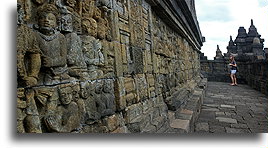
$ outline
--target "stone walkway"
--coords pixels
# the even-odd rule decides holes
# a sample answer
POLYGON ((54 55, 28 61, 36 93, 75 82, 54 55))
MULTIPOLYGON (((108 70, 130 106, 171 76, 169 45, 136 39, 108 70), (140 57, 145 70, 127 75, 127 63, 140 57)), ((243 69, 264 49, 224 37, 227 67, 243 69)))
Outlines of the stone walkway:
POLYGON ((217 82, 208 82, 208 88, 204 100, 199 118, 195 124, 195 132, 200 133, 268 133, 268 123, 267 110, 268 98, 264 95, 259 92, 254 90, 247 85, 231 86, 227 83, 217 82))

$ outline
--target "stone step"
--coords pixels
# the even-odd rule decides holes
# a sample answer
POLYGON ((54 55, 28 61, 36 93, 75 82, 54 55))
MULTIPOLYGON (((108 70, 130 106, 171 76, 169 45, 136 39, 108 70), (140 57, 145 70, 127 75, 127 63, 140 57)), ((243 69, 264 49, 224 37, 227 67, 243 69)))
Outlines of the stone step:
POLYGON ((203 80, 200 82, 204 83, 202 85, 194 89, 192 96, 187 100, 185 105, 180 109, 176 111, 168 111, 170 123, 170 127, 174 130, 172 131, 181 131, 178 133, 190 133, 194 131, 194 124, 196 120, 197 120, 201 110, 201 108, 205 94, 207 80, 203 80))

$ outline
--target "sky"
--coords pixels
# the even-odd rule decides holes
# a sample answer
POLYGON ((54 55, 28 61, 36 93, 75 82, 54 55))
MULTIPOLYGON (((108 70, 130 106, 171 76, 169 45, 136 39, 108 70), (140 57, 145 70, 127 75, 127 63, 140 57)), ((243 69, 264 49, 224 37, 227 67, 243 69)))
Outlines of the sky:
POLYGON ((251 19, 253 19, 255 27, 256 27, 258 32, 265 41, 264 46, 268 48, 268 0, 195 0, 196 11, 200 27, 202 34, 206 39, 206 41, 203 46, 201 50, 209 59, 213 59, 216 54, 217 44, 223 53, 227 52, 226 48, 230 39, 230 35, 235 39, 238 33, 238 27, 243 26, 248 31, 251 23, 251 19))

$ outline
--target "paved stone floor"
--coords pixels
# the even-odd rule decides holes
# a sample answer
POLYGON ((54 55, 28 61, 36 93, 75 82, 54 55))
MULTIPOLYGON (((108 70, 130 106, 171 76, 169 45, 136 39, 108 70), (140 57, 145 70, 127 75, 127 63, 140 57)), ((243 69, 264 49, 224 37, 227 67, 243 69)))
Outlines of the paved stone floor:
POLYGON ((217 82, 208 82, 208 89, 206 93, 199 118, 195 124, 195 132, 200 133, 268 133, 268 122, 267 111, 268 97, 253 89, 246 85, 231 86, 227 83, 217 82))

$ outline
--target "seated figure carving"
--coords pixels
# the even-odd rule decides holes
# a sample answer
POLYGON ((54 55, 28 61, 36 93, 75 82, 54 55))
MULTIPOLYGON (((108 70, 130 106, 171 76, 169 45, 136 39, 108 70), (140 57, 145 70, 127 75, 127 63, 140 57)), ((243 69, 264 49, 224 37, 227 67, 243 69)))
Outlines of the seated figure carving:
POLYGON ((38 8, 38 28, 39 32, 37 34, 37 40, 42 53, 41 55, 42 65, 41 69, 42 73, 41 78, 42 78, 40 83, 43 83, 42 82, 46 85, 56 84, 64 81, 68 81, 71 77, 66 73, 68 73, 67 68, 67 53, 66 40, 64 36, 64 35, 57 31, 57 27, 58 27, 57 23, 58 13, 56 6, 51 4, 44 4, 38 8))
POLYGON ((104 106, 104 110, 102 112, 102 116, 106 116, 114 114, 116 107, 115 109, 115 104, 114 87, 113 80, 109 79, 108 80, 104 80, 103 89, 101 100, 103 102, 104 106))
POLYGON ((104 56, 101 50, 102 50, 102 45, 100 41, 96 39, 97 35, 97 22, 92 18, 87 19, 87 18, 82 21, 82 30, 85 35, 84 35, 81 37, 82 41, 82 48, 87 66, 88 71, 89 73, 90 79, 94 79, 101 78, 103 75, 103 71, 100 69, 104 67, 104 56))
POLYGON ((79 109, 77 103, 73 101, 72 87, 65 84, 64 84, 60 86, 58 90, 59 94, 59 98, 61 103, 56 109, 54 114, 51 114, 45 117, 45 122, 49 131, 54 132, 58 132, 63 133, 72 132, 76 130, 80 126, 79 109))
POLYGON ((97 108, 96 108, 98 113, 103 117, 105 116, 112 115, 115 111, 115 105, 114 100, 115 97, 113 91, 113 84, 112 80, 99 80, 94 82, 93 81, 91 95, 94 99, 95 98, 97 108))
POLYGON ((69 74, 70 76, 75 77, 81 80, 82 79, 83 80, 87 78, 88 77, 87 70, 87 65, 86 65, 82 51, 82 43, 80 37, 74 32, 73 31, 73 19, 71 14, 66 14, 61 17, 61 30, 64 34, 66 38, 67 44, 67 62, 69 74))
POLYGON ((85 106, 84 100, 80 97, 80 83, 79 83, 75 82, 77 83, 72 84, 72 89, 73 101, 77 103, 79 112, 79 116, 81 123, 84 123, 85 122, 85 118, 84 116, 86 111, 85 106))
POLYGON ((93 16, 96 21, 97 21, 97 37, 102 40, 106 38, 107 26, 108 23, 106 19, 105 21, 105 19, 101 17, 102 12, 101 11, 97 6, 94 10, 94 16, 93 16))
POLYGON ((90 84, 91 83, 87 81, 85 82, 81 82, 80 85, 80 90, 81 96, 84 101, 85 108, 85 112, 84 117, 85 115, 85 121, 88 122, 92 122, 96 120, 100 119, 100 115, 97 111, 97 107, 96 100, 97 98, 93 95, 94 87, 90 84))

